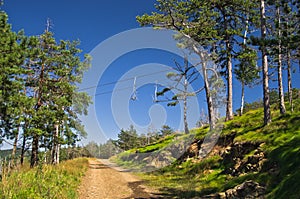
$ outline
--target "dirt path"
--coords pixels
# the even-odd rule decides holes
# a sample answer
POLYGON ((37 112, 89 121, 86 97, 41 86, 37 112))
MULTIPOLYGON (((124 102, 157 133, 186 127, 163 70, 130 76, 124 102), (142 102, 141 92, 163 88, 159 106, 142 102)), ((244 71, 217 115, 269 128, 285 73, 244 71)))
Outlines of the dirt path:
POLYGON ((155 198, 151 193, 153 191, 143 185, 143 182, 135 176, 128 172, 118 167, 111 163, 107 160, 89 160, 89 169, 86 174, 82 181, 79 191, 80 199, 128 199, 137 198, 141 199, 155 198))

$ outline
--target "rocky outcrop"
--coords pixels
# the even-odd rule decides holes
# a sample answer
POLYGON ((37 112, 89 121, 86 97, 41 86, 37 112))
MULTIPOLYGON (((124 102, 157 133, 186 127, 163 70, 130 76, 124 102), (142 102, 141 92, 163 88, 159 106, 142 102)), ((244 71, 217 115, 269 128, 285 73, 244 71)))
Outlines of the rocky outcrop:
POLYGON ((221 192, 219 193, 201 197, 198 199, 261 199, 265 198, 264 196, 265 192, 265 188, 258 183, 250 180, 251 181, 247 181, 231 189, 226 190, 225 192, 221 192))
POLYGON ((188 149, 191 143, 189 137, 185 140, 176 140, 176 138, 173 140, 175 141, 161 149, 157 149, 152 151, 145 152, 141 152, 137 150, 135 153, 133 153, 126 155, 120 157, 121 160, 125 162, 127 161, 137 165, 143 165, 145 166, 141 169, 147 171, 154 169, 157 169, 165 167, 171 164, 182 157, 182 153, 183 155, 188 149))
POLYGON ((237 176, 244 173, 260 171, 265 160, 265 155, 260 148, 261 143, 249 142, 237 142, 239 143, 235 143, 231 146, 228 146, 222 155, 223 161, 226 166, 224 172, 233 176, 237 176), (247 156, 249 157, 245 156, 251 152, 253 152, 253 155, 252 155, 247 156))
MULTIPOLYGON (((217 141, 215 146, 210 153, 210 155, 222 155, 224 152, 226 147, 232 145, 233 143, 233 141, 236 135, 236 133, 231 133, 231 134, 220 136, 217 141)), ((203 146, 204 139, 197 140, 197 139, 193 141, 187 149, 185 153, 180 157, 179 161, 182 162, 190 158, 198 158, 199 154, 199 153, 203 147, 202 144, 203 146)))
POLYGON ((234 199, 232 198, 239 199, 263 199, 264 197, 265 192, 265 188, 259 185, 259 183, 255 182, 250 180, 243 183, 242 184, 235 187, 224 192, 219 193, 220 199, 234 199))

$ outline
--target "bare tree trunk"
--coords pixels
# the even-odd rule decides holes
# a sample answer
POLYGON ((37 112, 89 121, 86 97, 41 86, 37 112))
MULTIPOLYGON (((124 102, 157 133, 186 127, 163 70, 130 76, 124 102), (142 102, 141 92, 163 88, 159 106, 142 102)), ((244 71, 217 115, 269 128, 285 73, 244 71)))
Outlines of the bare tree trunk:
POLYGON ((280 112, 282 115, 286 113, 286 110, 284 100, 283 84, 282 79, 282 62, 281 45, 281 39, 280 20, 280 8, 278 5, 277 10, 278 24, 278 37, 279 41, 278 48, 278 84, 279 92, 280 108, 280 112))
POLYGON ((292 78, 291 63, 290 56, 290 52, 288 49, 287 54, 287 68, 288 84, 288 93, 289 103, 291 108, 291 112, 293 112, 293 98, 292 94, 293 96, 292 91, 292 78))
MULTIPOLYGON (((241 116, 242 116, 244 111, 245 95, 245 80, 242 80, 242 84, 241 99, 240 115, 241 116)), ((246 20, 246 25, 244 34, 243 45, 246 46, 247 39, 246 39, 247 37, 249 25, 248 14, 246 20)))
POLYGON ((188 82, 185 74, 184 79, 184 92, 185 90, 183 98, 184 108, 184 128, 185 134, 189 134, 188 124, 187 117, 187 96, 188 82))
POLYGON ((245 91, 245 85, 243 81, 242 85, 241 98, 240 116, 244 115, 243 114, 244 109, 244 105, 245 91))
MULTIPOLYGON (((272 122, 271 121, 270 98, 269 93, 269 83, 268 70, 269 72, 268 66, 268 62, 266 52, 266 47, 264 43, 262 47, 261 46, 262 58, 263 78, 263 89, 264 117, 264 125, 267 125, 272 122)), ((260 1, 261 22, 261 39, 264 41, 266 37, 266 31, 267 33, 266 26, 265 5, 265 1, 263 0, 260 1)))
POLYGON ((59 151, 58 147, 59 149, 58 140, 59 131, 58 127, 59 127, 57 123, 55 126, 55 131, 53 139, 52 157, 52 164, 58 164, 59 162, 59 157, 58 153, 59 151))
POLYGON ((57 131, 57 148, 56 153, 57 151, 56 155, 57 154, 56 160, 56 164, 59 164, 60 162, 60 140, 59 142, 60 136, 59 130, 59 126, 58 124, 57 131))
MULTIPOLYGON (((227 94, 226 111, 226 117, 225 119, 226 121, 231 120, 233 119, 232 96, 232 62, 231 53, 230 36, 226 32, 225 38, 227 62, 226 71, 227 69, 227 78, 226 76, 227 82, 227 94)), ((228 28, 228 23, 226 18, 225 15, 223 15, 224 19, 224 30, 227 30, 228 28)))
MULTIPOLYGON (((200 60, 202 64, 202 73, 204 82, 204 86, 206 97, 207 104, 208 108, 208 115, 210 127, 210 131, 211 130, 215 129, 216 123, 216 118, 214 110, 212 98, 209 84, 207 70, 207 62, 206 64, 208 58, 207 57, 208 55, 200 49, 195 45, 193 45, 191 46, 194 51, 200 58, 200 60)), ((187 34, 183 34, 186 38, 190 39, 192 38, 188 35, 187 34)))
POLYGON ((209 119, 210 129, 211 130, 215 129, 216 125, 216 118, 214 109, 213 104, 210 88, 208 78, 207 69, 207 65, 206 63, 207 59, 204 54, 205 53, 201 52, 199 54, 202 64, 202 70, 204 82, 204 86, 205 90, 207 103, 208 109, 208 115, 209 119))
MULTIPOLYGON (((230 51, 227 56, 228 56, 227 61, 227 100, 226 117, 226 121, 234 119, 233 118, 233 104, 232 100, 233 96, 232 91, 233 91, 232 88, 232 61, 230 53, 230 51)), ((227 51, 229 51, 230 47, 229 41, 227 41, 226 44, 227 51)))

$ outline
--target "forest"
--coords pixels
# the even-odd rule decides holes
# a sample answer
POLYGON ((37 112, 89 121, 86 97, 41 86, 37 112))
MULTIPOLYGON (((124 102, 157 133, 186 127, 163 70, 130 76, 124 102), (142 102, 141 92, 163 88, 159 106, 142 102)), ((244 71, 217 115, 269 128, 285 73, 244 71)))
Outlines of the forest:
POLYGON ((1 144, 4 142, 12 146, 11 162, 15 161, 17 149, 20 149, 19 163, 23 164, 25 152, 30 150, 30 164, 32 168, 38 164, 40 150, 49 151, 47 162, 55 164, 59 162, 58 156, 59 150, 62 146, 72 146, 86 134, 82 124, 78 118, 78 114, 87 114, 87 108, 90 102, 90 98, 86 93, 77 91, 77 83, 80 83, 84 71, 88 69, 90 60, 88 56, 82 62, 79 56, 81 50, 77 48, 79 41, 62 41, 56 42, 52 32, 46 29, 43 34, 36 36, 28 36, 22 31, 16 33, 11 30, 11 25, 7 23, 8 15, 2 10, 0 14, 1 41, 0 94, 1 92, 0 105, 0 124, 1 144))

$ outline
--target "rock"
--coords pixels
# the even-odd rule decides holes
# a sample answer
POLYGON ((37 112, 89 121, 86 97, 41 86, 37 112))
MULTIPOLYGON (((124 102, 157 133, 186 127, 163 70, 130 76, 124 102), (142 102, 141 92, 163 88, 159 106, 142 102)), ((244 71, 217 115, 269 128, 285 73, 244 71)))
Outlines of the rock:
MULTIPOLYGON (((265 192, 265 188, 259 185, 259 183, 249 180, 231 189, 229 189, 225 191, 226 197, 226 199, 263 199, 264 197, 265 192)), ((222 197, 224 197, 224 194, 222 194, 222 197)))
POLYGON ((220 199, 226 199, 226 193, 224 192, 222 192, 218 194, 220 199))
POLYGON ((170 151, 161 151, 161 152, 155 155, 153 155, 152 159, 151 157, 151 162, 148 163, 148 165, 156 168, 161 168, 169 165, 175 160, 172 157, 172 155, 170 151))
POLYGON ((187 151, 188 158, 194 157, 198 156, 199 148, 198 149, 198 144, 197 142, 193 142, 189 147, 187 151))
POLYGON ((259 148, 260 144, 262 143, 244 142, 239 142, 241 143, 236 143, 229 147, 226 147, 226 149, 222 156, 227 167, 224 172, 233 176, 237 176, 244 173, 251 172, 255 172, 260 171, 265 160, 265 155, 259 148), (255 151, 253 155, 246 158, 245 159, 245 155, 249 154, 251 151, 255 151))
POLYGON ((221 192, 216 194, 212 194, 205 196, 199 198, 203 199, 261 199, 265 198, 264 196, 265 192, 265 188, 259 185, 259 183, 249 180, 231 189, 226 190, 225 192, 221 192))

